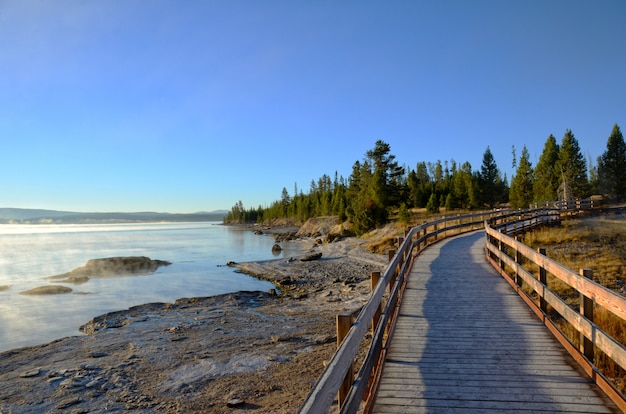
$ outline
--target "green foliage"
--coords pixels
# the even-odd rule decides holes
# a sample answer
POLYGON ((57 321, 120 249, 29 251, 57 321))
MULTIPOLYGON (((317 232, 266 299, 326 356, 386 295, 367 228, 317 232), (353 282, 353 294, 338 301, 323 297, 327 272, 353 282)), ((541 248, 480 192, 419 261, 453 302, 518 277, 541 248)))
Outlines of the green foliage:
POLYGON ((346 210, 346 215, 351 222, 356 233, 361 234, 387 222, 389 209, 400 204, 401 183, 400 176, 404 174, 404 169, 398 166, 394 155, 390 155, 390 145, 378 139, 373 150, 366 151, 366 156, 362 164, 358 161, 354 164, 352 173, 349 180, 349 189, 348 194, 350 201, 350 205, 346 210))
POLYGON ((583 198, 589 196, 589 183, 587 173, 587 165, 580 149, 579 144, 572 131, 567 129, 560 146, 557 166, 557 170, 560 175, 559 189, 558 191, 559 199, 566 199, 583 198))
POLYGON ((488 146, 483 155, 483 162, 481 168, 479 179, 480 179, 481 198, 481 202, 492 208, 499 203, 506 202, 507 196, 507 190, 505 181, 503 180, 492 153, 491 152, 488 146))
POLYGON ((409 209, 407 207, 405 203, 401 203, 398 213, 398 220, 403 223, 407 223, 410 221, 411 217, 411 213, 409 209))
POLYGON ((440 212, 439 205, 438 196, 434 193, 432 193, 427 204, 426 209, 428 213, 435 214, 440 212))
POLYGON ((528 208, 534 199, 533 191, 534 177, 534 173, 529 158, 529 154, 526 147, 524 145, 515 176, 513 176, 509 194, 509 199, 511 207, 516 208, 528 208))
POLYGON ((559 146, 554 136, 551 133, 545 142, 543 151, 535 168, 535 179, 533 187, 534 197, 534 201, 541 202, 557 200, 557 190, 559 186, 560 178, 560 173, 556 168, 559 157, 559 146))
POLYGON ((601 191, 616 200, 621 201, 626 198, 626 144, 619 127, 616 123, 608 139, 606 150, 599 159, 598 176, 601 191))

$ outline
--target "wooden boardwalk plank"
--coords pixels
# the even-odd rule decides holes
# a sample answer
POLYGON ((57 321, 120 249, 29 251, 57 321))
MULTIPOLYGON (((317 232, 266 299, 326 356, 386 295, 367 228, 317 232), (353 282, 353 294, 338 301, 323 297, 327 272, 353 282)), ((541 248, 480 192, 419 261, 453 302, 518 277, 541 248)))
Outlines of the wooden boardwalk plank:
POLYGON ((478 232, 445 240, 425 250, 416 260, 410 273, 372 413, 485 413, 508 412, 584 413, 614 413, 620 410, 592 383, 511 288, 486 262, 483 255, 484 233, 478 232))

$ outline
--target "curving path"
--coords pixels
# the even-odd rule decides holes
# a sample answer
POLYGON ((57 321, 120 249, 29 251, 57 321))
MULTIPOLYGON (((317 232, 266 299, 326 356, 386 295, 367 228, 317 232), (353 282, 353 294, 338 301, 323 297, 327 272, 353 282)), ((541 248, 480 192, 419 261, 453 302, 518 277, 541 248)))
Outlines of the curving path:
POLYGON ((509 285, 485 261, 483 252, 484 232, 476 232, 442 241, 424 250, 414 263, 408 279, 397 323, 386 360, 382 379, 373 409, 374 413, 506 413, 510 412, 545 413, 613 413, 619 411, 585 375, 509 285))

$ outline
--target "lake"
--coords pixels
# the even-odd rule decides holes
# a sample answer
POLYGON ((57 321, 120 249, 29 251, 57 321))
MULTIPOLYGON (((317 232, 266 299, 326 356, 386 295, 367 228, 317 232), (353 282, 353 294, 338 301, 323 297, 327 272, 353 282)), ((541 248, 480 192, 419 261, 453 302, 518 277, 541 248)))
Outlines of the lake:
POLYGON ((278 256, 272 253, 273 237, 254 234, 249 230, 212 223, 190 223, 78 225, 0 225, 0 286, 10 286, 5 290, 0 290, 0 351, 44 343, 70 335, 81 335, 77 328, 95 316, 145 303, 158 302, 172 302, 178 298, 209 296, 243 290, 269 290, 273 285, 236 272, 225 265, 228 261, 249 261, 288 257, 298 253, 290 250, 288 244, 278 256), (162 267, 151 275, 92 279, 83 284, 75 285, 46 280, 45 277, 67 272, 83 265, 90 259, 117 256, 142 256, 173 262, 170 266, 162 267), (20 292, 50 284, 63 285, 73 289, 73 293, 56 295, 21 295, 20 292))

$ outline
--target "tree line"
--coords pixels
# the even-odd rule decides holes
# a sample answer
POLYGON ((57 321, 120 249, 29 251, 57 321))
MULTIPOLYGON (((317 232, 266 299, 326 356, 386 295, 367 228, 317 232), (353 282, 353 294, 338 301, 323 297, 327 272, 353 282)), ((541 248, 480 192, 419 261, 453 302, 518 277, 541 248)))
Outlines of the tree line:
POLYGON ((509 203, 513 208, 527 208, 531 203, 564 199, 585 198, 593 194, 602 194, 610 199, 622 201, 626 196, 626 148, 620 129, 616 123, 607 143, 607 149, 596 161, 595 166, 590 160, 588 165, 571 130, 567 130, 559 145, 552 134, 547 139, 537 165, 533 168, 527 148, 523 147, 518 163, 513 146, 513 165, 516 170, 509 187, 507 176, 502 174, 489 147, 484 152, 480 169, 474 170, 469 162, 459 164, 455 161, 418 162, 414 168, 399 165, 388 143, 378 139, 372 149, 367 151, 363 159, 355 161, 348 179, 335 173, 333 178, 325 174, 317 180, 312 180, 306 193, 295 184, 292 194, 284 187, 280 199, 273 202, 269 207, 245 208, 240 200, 223 219, 227 223, 255 223, 281 218, 291 218, 304 223, 308 218, 333 215, 351 222, 353 231, 359 235, 388 222, 391 213, 401 221, 409 221, 412 209, 423 208, 430 213, 437 213, 444 207, 446 211, 491 208, 509 203))

